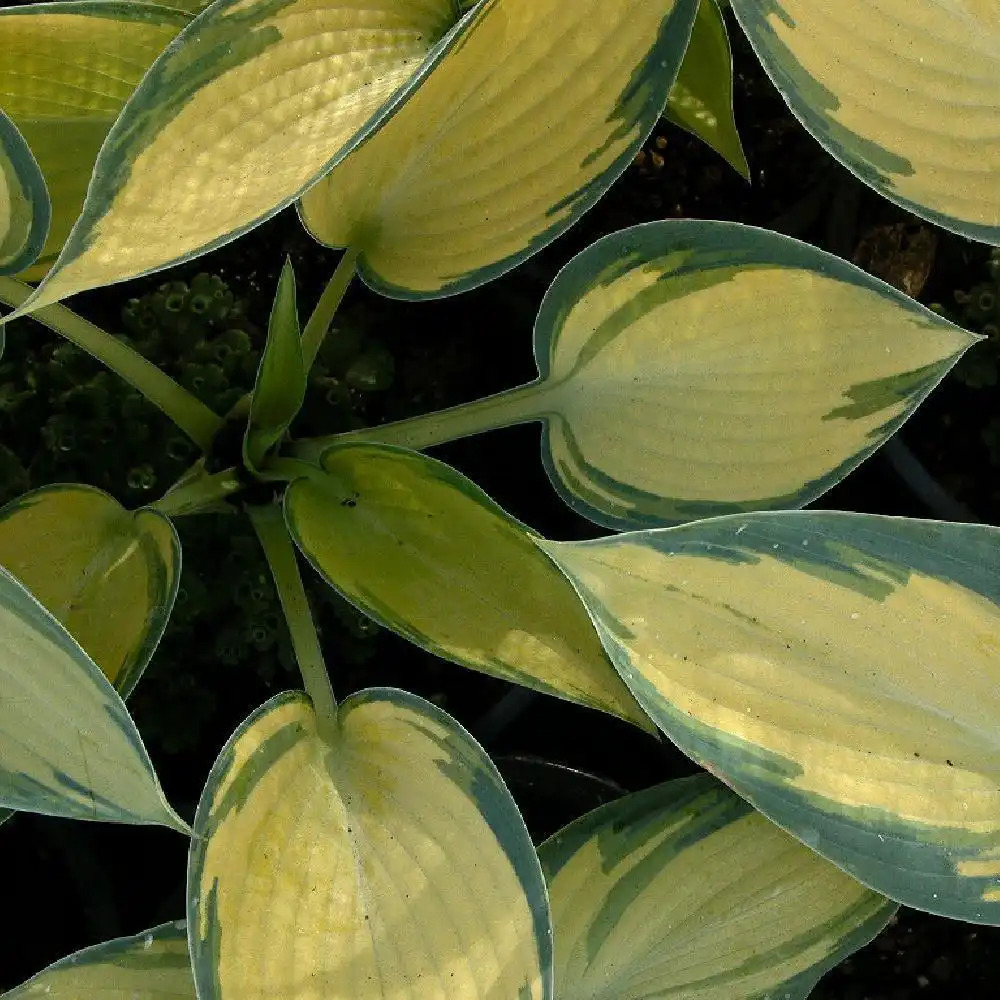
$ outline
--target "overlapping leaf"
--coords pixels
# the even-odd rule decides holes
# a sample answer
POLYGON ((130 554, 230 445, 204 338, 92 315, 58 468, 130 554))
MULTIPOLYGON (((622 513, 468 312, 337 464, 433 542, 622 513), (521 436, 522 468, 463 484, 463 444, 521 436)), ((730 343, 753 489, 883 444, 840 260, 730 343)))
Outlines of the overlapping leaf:
POLYGON ((307 374, 303 362, 300 330, 296 302, 295 279, 290 260, 286 260, 270 315, 267 340, 257 375, 244 445, 244 458, 252 468, 259 465, 270 448, 279 441, 301 407, 306 391, 307 374))
POLYGON ((94 1, 34 4, 0 10, 0 107, 9 114, 26 139, 42 170, 52 203, 52 222, 39 259, 22 274, 27 281, 41 278, 55 260, 81 210, 97 154, 118 114, 150 65, 191 19, 179 11, 149 5, 94 1))
POLYGON ((23 137, 8 116, 0 109, 0 274, 14 274, 31 264, 39 255, 46 239, 51 217, 51 206, 44 178, 38 165, 23 137))
POLYGON ((1000 244, 1000 9, 993 0, 843 0, 819 4, 811 0, 732 0, 733 9, 766 70, 797 117, 830 152, 870 186, 902 206, 957 233, 995 245, 1000 244))
POLYGON ((180 547, 170 520, 151 510, 127 511, 110 496, 91 486, 57 485, 34 490, 0 509, 0 564, 19 579, 76 640, 124 698, 131 692, 160 640, 175 600, 180 570, 180 547))
POLYGON ((163 268, 225 243, 277 212, 363 139, 412 92, 448 46, 461 42, 461 29, 448 36, 456 17, 453 0, 342 0, 321 4, 306 0, 219 0, 192 22, 154 63, 116 122, 101 151, 82 213, 38 295, 21 309, 29 311, 82 290, 163 268))
POLYGON ((551 942, 547 899, 538 860, 517 809, 487 756, 453 720, 427 702, 399 691, 371 690, 354 696, 339 709, 339 731, 328 745, 319 736, 312 707, 304 696, 288 693, 271 700, 240 727, 214 766, 197 813, 189 867, 189 926, 198 996, 202 999, 348 997, 352 1000, 454 998, 549 1000, 551 996, 551 942))
POLYGON ((140 737, 120 697, 99 669, 52 615, 4 568, 0 573, 0 806, 71 818, 140 824, 161 824, 186 832, 188 828, 167 804, 140 737))
POLYGON ((296 480, 288 489, 285 501, 286 520, 297 545, 328 582, 368 615, 439 656, 512 681, 618 715, 646 728, 650 725, 606 659, 589 618, 565 579, 533 545, 531 532, 504 512, 470 481, 442 463, 413 452, 377 445, 358 444, 330 449, 321 462, 327 476, 296 480))
POLYGON ((392 296, 420 298, 452 294, 483 283, 512 268, 560 234, 593 205, 630 162, 661 114, 687 44, 698 0, 574 0, 496 0, 475 10, 467 37, 438 66, 422 88, 382 130, 306 194, 299 208, 309 231, 323 243, 360 249, 359 271, 370 285, 392 296))
POLYGON ((2 995, 2 1000, 24 1000, 44 995, 49 1000, 195 1000, 196 996, 187 942, 186 924, 183 920, 158 926, 135 936, 116 939, 84 949, 54 963, 21 985, 2 995))
POLYGON ((877 891, 912 906, 973 922, 1000 923, 1000 546, 1000 528, 866 515, 809 511, 732 516, 586 543, 539 542, 574 582, 601 634, 606 649, 637 699, 672 740, 788 831, 877 891))
POLYGON ((728 161, 733 168, 745 178, 749 180, 749 169, 733 116, 733 92, 732 59, 725 23, 715 0, 700 0, 689 44, 665 109, 665 116, 701 139, 728 161))
POLYGON ((750 1000, 766 997, 804 1000, 821 975, 870 940, 886 923, 897 908, 797 842, 707 775, 667 783, 620 799, 587 814, 541 845, 539 853, 549 887, 554 936, 556 995, 562 1000, 617 1000, 631 996, 750 1000))

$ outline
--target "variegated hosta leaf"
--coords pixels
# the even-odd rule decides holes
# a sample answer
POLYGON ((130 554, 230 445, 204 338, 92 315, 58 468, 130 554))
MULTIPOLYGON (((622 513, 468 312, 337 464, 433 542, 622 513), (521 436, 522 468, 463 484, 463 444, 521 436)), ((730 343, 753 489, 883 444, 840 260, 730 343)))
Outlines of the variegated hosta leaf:
POLYGON ((665 111, 665 117, 698 137, 722 156, 742 176, 749 181, 749 169, 733 116, 733 92, 732 59, 726 28, 716 0, 700 0, 691 38, 676 80, 670 92, 665 111))
POLYGON ((0 108, 0 275, 14 274, 31 264, 38 256, 46 239, 51 217, 51 206, 44 178, 37 162, 21 134, 7 115, 0 108))
POLYGON ((16 576, 67 630, 125 699, 130 693, 159 643, 173 606, 179 580, 181 553, 177 537, 169 519, 151 510, 127 511, 116 500, 94 487, 79 485, 54 485, 33 491, 0 508, 0 565, 16 576))
POLYGON ((687 44, 698 0, 495 0, 475 10, 467 39, 448 54, 422 88, 380 132, 307 193, 299 205, 304 224, 321 243, 360 249, 359 269, 366 282, 384 293, 408 299, 454 294, 503 274, 559 235, 587 210, 625 169, 660 116, 687 44))
POLYGON ((543 843, 538 851, 549 887, 554 937, 556 995, 562 1000, 621 1000, 627 996, 683 1000, 758 1000, 763 997, 804 1000, 822 974, 872 939, 883 928, 897 907, 803 846, 706 774, 663 784, 620 799, 587 814, 543 843))
POLYGON ((535 353, 544 384, 532 405, 546 422, 543 456, 549 477, 567 504, 597 523, 623 529, 669 524, 732 511, 802 506, 820 496, 881 445, 902 423, 976 338, 847 263, 785 236, 730 223, 667 220, 614 233, 592 245, 562 269, 545 296, 535 326, 535 353))
POLYGON ((363 139, 413 91, 448 47, 461 41, 461 30, 442 41, 457 18, 453 0, 289 0, 219 0, 190 24, 156 62, 128 102, 101 151, 82 213, 38 295, 21 308, 27 312, 80 291, 160 269, 226 243, 276 213, 363 139))
POLYGON ((797 117, 825 148, 871 187, 911 211, 954 232, 1000 246, 1000 9, 995 0, 846 0, 819 3, 814 0, 733 0, 732 7, 765 69, 797 117))
POLYGON ((197 812, 189 864, 189 929, 198 995, 203 1000, 297 1000, 301 998, 502 1000, 551 998, 551 937, 546 894, 538 860, 516 806, 483 750, 450 717, 429 703, 399 690, 363 691, 340 706, 337 731, 329 744, 320 737, 311 703, 302 695, 288 692, 267 702, 236 731, 213 768, 197 812))
POLYGON ((118 114, 150 65, 191 19, 180 12, 147 5, 94 1, 36 4, 0 10, 0 107, 9 114, 26 139, 41 167, 52 203, 52 223, 39 259, 21 275, 32 282, 42 277, 55 260, 81 210, 90 177, 101 146, 118 114))
POLYGON ((911 906, 972 922, 1000 923, 1000 528, 868 515, 809 511, 740 515, 584 543, 538 542, 571 578, 597 625, 606 649, 638 700, 675 743, 787 830, 869 886, 911 906))
POLYGON ((279 441, 302 406, 307 386, 307 373, 303 361, 300 329, 296 303, 295 278, 290 259, 286 259, 280 278, 269 321, 267 342, 259 365, 243 447, 244 459, 251 469, 259 465, 270 448, 279 441))
POLYGON ((84 949, 54 963, 21 985, 2 995, 1 1000, 36 1000, 44 994, 45 1000, 195 1000, 196 996, 187 941, 186 922, 176 921, 159 926, 134 936, 116 939, 84 949))
POLYGON ((285 517, 297 545, 327 582, 374 619, 443 658, 554 695, 606 711, 649 729, 649 722, 607 660, 589 618, 569 584, 531 542, 532 533, 489 499, 476 485, 443 463, 408 450, 359 443, 328 450, 321 461, 327 476, 295 481, 285 495, 285 517))
POLYGON ((69 818, 140 824, 162 824, 188 833, 187 827, 166 802, 142 742, 121 698, 94 663, 52 615, 5 569, 0 570, 0 806, 69 818))

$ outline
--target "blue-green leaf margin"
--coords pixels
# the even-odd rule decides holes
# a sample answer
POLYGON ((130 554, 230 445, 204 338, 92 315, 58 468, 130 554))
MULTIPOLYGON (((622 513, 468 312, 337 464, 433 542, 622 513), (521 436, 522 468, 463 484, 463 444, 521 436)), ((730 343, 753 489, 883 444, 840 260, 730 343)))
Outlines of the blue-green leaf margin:
MULTIPOLYGON (((40 255, 47 238, 52 215, 52 207, 44 176, 27 143, 11 119, 0 108, 0 170, 5 174, 5 182, 16 197, 20 193, 22 206, 31 214, 19 246, 3 247, 7 234, 0 233, 0 275, 16 274, 30 266, 40 255)), ((0 354, 4 344, 0 339, 0 354)), ((11 207, 17 209, 16 199, 11 207)), ((0 338, 3 329, 0 325, 0 338)))
MULTIPOLYGON (((168 941, 187 942, 186 921, 179 920, 162 924, 135 935, 120 937, 87 947, 64 957, 51 964, 19 986, 2 995, 2 1000, 19 1000, 22 996, 49 992, 40 985, 31 985, 39 978, 50 972, 74 970, 97 964, 114 964, 116 960, 125 960, 130 969, 137 971, 147 968, 154 972, 167 966, 190 969, 190 962, 187 955, 166 955, 154 952, 148 946, 153 942, 168 941)), ((192 981, 192 998, 194 990, 192 981)))
MULTIPOLYGON (((754 808, 705 773, 666 782, 628 795, 597 808, 564 827, 541 844, 537 850, 548 883, 579 850, 596 837, 604 872, 614 869, 631 854, 641 850, 649 838, 663 832, 665 821, 672 817, 684 817, 683 833, 668 838, 638 864, 627 881, 619 882, 603 907, 600 923, 591 926, 587 941, 594 949, 615 927, 620 915, 633 901, 643 886, 641 875, 642 868, 660 869, 685 850, 752 812, 754 808)), ((823 975, 873 939, 881 931, 897 908, 893 903, 880 908, 845 937, 838 937, 838 947, 809 969, 781 985, 784 1000, 805 1000, 823 975)))
MULTIPOLYGON (((526 247, 491 265, 457 277, 432 292, 418 292, 383 281, 367 266, 363 252, 359 257, 358 274, 368 287, 386 297, 407 301, 423 301, 453 296, 491 282, 530 258, 559 237, 593 207, 629 166, 660 119, 687 49, 697 10, 698 0, 678 0, 673 10, 664 17, 657 36, 646 57, 634 72, 628 85, 618 97, 615 117, 619 122, 617 132, 623 133, 634 127, 638 128, 636 138, 602 175, 595 178, 549 209, 548 214, 553 215, 569 206, 569 213, 533 239, 526 247)), ((572 80, 566 86, 576 85, 572 80)))
MULTIPOLYGON (((553 947, 547 892, 541 865, 510 792, 486 751, 455 719, 434 704, 414 694, 395 688, 384 687, 361 690, 342 702, 337 711, 340 718, 369 702, 384 700, 430 718, 459 737, 443 745, 437 736, 425 730, 425 736, 441 745, 445 759, 437 766, 453 783, 464 785, 509 859, 531 908, 546 1000, 552 999, 553 947), (511 805, 509 812, 497 807, 505 798, 511 805), (465 779, 470 771, 474 776, 471 782, 465 779), (512 850, 512 842, 519 842, 518 849, 512 850), (458 756, 457 762, 446 759, 458 756)), ((212 766, 196 811, 188 860, 188 886, 200 885, 209 838, 216 825, 213 806, 215 791, 232 769, 235 745, 261 718, 288 704, 312 705, 307 695, 299 691, 286 691, 274 696, 249 715, 234 732, 212 766)), ((206 1000, 218 1000, 222 995, 217 975, 221 930, 217 922, 214 888, 205 902, 189 891, 187 914, 189 946, 199 996, 206 1000), (208 938, 197 939, 201 905, 208 906, 208 938)), ((278 759, 306 735, 297 722, 273 734, 244 766, 246 777, 230 790, 228 807, 223 803, 219 808, 239 809, 247 786, 258 781, 271 761, 278 759)))
MULTIPOLYGON (((659 727, 688 757, 714 774, 775 823, 875 891, 914 908, 973 923, 1000 925, 1000 892, 994 902, 969 897, 998 889, 995 877, 955 876, 959 862, 980 860, 980 852, 996 850, 994 841, 958 834, 952 843, 934 842, 935 828, 909 828, 906 845, 887 834, 900 819, 889 813, 878 815, 870 807, 830 809, 819 796, 790 787, 786 781, 802 771, 799 764, 703 723, 675 708, 633 667, 627 645, 630 635, 625 625, 611 629, 602 619, 602 601, 567 573, 587 607, 606 651, 637 701, 659 727), (955 892, 956 882, 966 891, 955 892)), ((762 556, 777 559, 798 570, 859 592, 867 601, 886 594, 888 572, 897 572, 899 587, 915 572, 966 588, 1000 606, 1000 528, 978 524, 961 524, 835 511, 788 511, 733 515, 665 529, 642 531, 574 544, 597 548, 625 541, 665 554, 681 554, 733 564, 758 562, 762 556), (896 549, 893 563, 886 563, 882 546, 896 549), (826 526, 828 536, 811 525, 826 526)))
MULTIPOLYGON (((534 357, 542 382, 550 376, 551 360, 558 333, 570 310, 591 289, 611 282, 635 268, 676 254, 679 263, 659 279, 664 282, 689 278, 692 287, 680 286, 676 296, 664 296, 653 286, 646 294, 657 296, 657 303, 729 280, 740 270, 763 267, 799 268, 876 293, 923 321, 928 326, 955 325, 878 279, 838 257, 787 236, 740 223, 683 219, 651 222, 620 230, 596 241, 566 264, 558 273, 543 298, 534 326, 534 357)), ((963 355, 963 349, 936 366, 901 375, 891 382, 898 384, 897 396, 912 392, 911 401, 902 414, 880 426, 872 445, 796 492, 766 501, 767 509, 798 508, 819 498, 875 452, 909 417, 963 355)), ((568 506, 592 522, 619 532, 668 526, 664 519, 633 513, 616 515, 591 505, 565 488, 552 463, 549 439, 551 415, 543 416, 542 463, 552 486, 568 506)), ((673 503, 678 521, 717 517, 741 511, 752 512, 766 507, 761 500, 715 502, 656 497, 636 489, 634 496, 649 501, 673 503)), ((641 303, 634 299, 605 322, 606 327, 627 321, 629 309, 637 311, 641 303)), ((588 474, 614 491, 621 494, 623 485, 590 466, 588 474)), ((895 389, 891 383, 880 387, 866 382, 847 391, 860 393, 867 389, 881 391, 888 402, 895 389)), ((984 338, 965 330, 971 346, 984 338)))
MULTIPOLYGON (((149 6, 189 23, 154 62, 108 134, 97 159, 84 207, 50 273, 54 276, 89 247, 90 241, 86 233, 91 233, 127 180, 129 170, 123 152, 133 143, 145 144, 156 134, 154 122, 141 110, 152 92, 169 91, 173 108, 179 110, 203 73, 217 74, 220 58, 231 66, 239 64, 243 55, 256 55, 252 22, 244 27, 239 14, 233 15, 217 36, 205 30, 205 22, 212 24, 244 0, 216 0, 192 20, 180 11, 149 6), (181 48, 191 43, 198 51, 189 55, 179 79, 163 65, 181 48), (242 37, 242 50, 234 55, 232 49, 233 39, 242 37), (103 188, 104 195, 99 201, 92 195, 103 188)), ((476 15, 465 15, 431 49, 411 78, 372 113, 347 143, 332 154, 314 178, 248 224, 207 242, 199 250, 130 276, 129 280, 158 272, 171 265, 195 258, 229 243, 262 224, 288 206, 385 124, 407 101, 454 46, 460 44, 476 15)), ((271 11, 278 11, 293 0, 268 0, 271 11)), ((251 13, 255 16, 259 13, 259 4, 251 13)))
POLYGON ((798 61, 768 22, 771 15, 787 22, 788 16, 773 0, 731 0, 731 8, 763 68, 794 117, 828 152, 870 188, 907 211, 948 231, 982 243, 1000 246, 1000 224, 990 226, 957 219, 906 198, 897 193, 884 170, 903 175, 913 175, 913 167, 909 160, 880 146, 876 140, 858 135, 837 122, 831 115, 840 105, 839 98, 801 68, 798 61))

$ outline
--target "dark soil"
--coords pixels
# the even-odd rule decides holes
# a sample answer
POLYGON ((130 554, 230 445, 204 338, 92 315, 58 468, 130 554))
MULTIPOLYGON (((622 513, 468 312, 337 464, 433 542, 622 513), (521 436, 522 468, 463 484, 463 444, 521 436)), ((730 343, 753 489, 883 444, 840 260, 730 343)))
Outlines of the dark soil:
MULTIPOLYGON (((355 285, 345 305, 367 342, 389 352, 396 368, 391 388, 351 397, 367 420, 387 419, 478 397, 534 378, 530 336, 534 312, 558 268, 599 236, 635 223, 666 217, 726 218, 780 230, 852 259, 891 227, 905 226, 909 234, 933 233, 933 245, 900 280, 922 280, 913 294, 972 326, 959 298, 990 279, 985 249, 920 222, 868 191, 831 159, 796 123, 734 30, 737 120, 753 174, 749 186, 700 142, 664 122, 649 140, 663 166, 634 166, 574 229, 512 274, 456 299, 418 305, 387 301, 355 285)), ((363 620, 314 583, 310 586, 338 696, 372 685, 400 686, 438 701, 478 736, 495 756, 537 839, 616 794, 693 772, 695 766, 669 746, 608 717, 550 699, 528 695, 505 701, 509 686, 442 662, 363 620)), ((252 582, 260 562, 251 542, 234 547, 229 534, 236 519, 203 517, 180 522, 184 553, 184 602, 130 705, 172 802, 189 819, 213 759, 236 725, 264 699, 297 683, 280 626, 267 633, 268 585, 258 594, 252 582)), ((50 961, 85 945, 183 915, 185 841, 162 830, 97 826, 24 815, 13 818, 0 835, 20 875, 8 889, 7 912, 16 915, 20 950, 8 956, 0 987, 14 985, 50 961)), ((951 922, 905 909, 880 938, 825 978, 813 995, 822 1000, 884 1000, 997 997, 1000 931, 951 922)), ((990 444, 998 391, 988 372, 949 378, 906 428, 905 441, 946 489, 985 520, 997 520, 1000 446, 990 444)), ((199 271, 220 275, 244 304, 241 322, 252 338, 260 337, 285 254, 295 265, 301 313, 306 316, 339 256, 314 244, 288 210, 248 236, 168 275, 187 282, 199 271)), ((436 449, 435 454, 468 474, 507 510, 552 538, 581 538, 601 533, 558 501, 541 470, 536 427, 496 432, 436 449)), ((921 516, 932 512, 883 458, 877 455, 821 500, 821 507, 921 516)), ((78 296, 76 309, 111 330, 122 330, 121 304, 152 292, 166 279, 158 276, 78 296)), ((5 361, 51 357, 53 342, 28 321, 12 332, 5 361)), ((1 438, 25 470, 45 444, 25 421, 1 438)), ((103 485, 132 506, 158 494, 164 483, 137 487, 124 466, 103 485)), ((298 430, 321 432, 332 403, 317 394, 298 430)), ((164 448, 170 428, 148 412, 149 449, 164 448)), ((898 279, 897 257, 875 261, 898 279)), ((38 466, 29 483, 40 486, 38 466)))

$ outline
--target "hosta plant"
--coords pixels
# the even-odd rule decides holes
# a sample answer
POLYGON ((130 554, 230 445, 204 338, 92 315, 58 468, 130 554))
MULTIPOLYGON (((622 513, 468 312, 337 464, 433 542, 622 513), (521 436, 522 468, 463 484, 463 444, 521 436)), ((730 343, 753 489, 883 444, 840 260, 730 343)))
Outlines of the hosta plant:
MULTIPOLYGON (((11 995, 260 997, 805 997, 824 971, 872 937, 901 903, 964 921, 1000 924, 1000 537, 995 527, 800 509, 822 496, 892 435, 977 338, 848 263, 783 236, 726 222, 661 221, 612 233, 581 252, 552 281, 534 321, 536 381, 478 402, 397 422, 305 439, 292 434, 320 348, 353 274, 383 294, 413 301, 461 293, 512 269, 573 224, 628 166, 665 109, 742 164, 724 121, 729 111, 728 48, 711 0, 319 0, 219 0, 204 10, 99 1, 1 10, 0 298, 89 351, 165 413, 203 454, 159 500, 132 511, 94 486, 51 483, 14 500, 0 512, 0 803, 10 810, 171 828, 190 838, 186 919, 76 953, 14 990, 11 995), (441 708, 396 688, 368 688, 337 702, 312 621, 296 554, 367 616, 443 658, 661 731, 710 774, 649 789, 588 814, 536 848, 496 768, 469 734, 441 708), (232 735, 213 766, 191 825, 169 805, 124 702, 153 655, 176 596, 182 555, 172 520, 202 510, 248 518, 270 566, 305 687, 264 703, 232 735), (316 307, 301 326, 290 264, 276 289, 254 387, 217 412, 133 348, 65 307, 70 295, 179 264, 236 237, 293 202, 308 232, 344 255, 316 307), (522 422, 541 422, 544 469, 566 504, 611 533, 582 543, 550 540, 513 518, 459 472, 421 452, 436 443, 522 422)), ((791 108, 834 156, 887 197, 960 234, 1000 243, 997 125, 1000 22, 991 3, 887 0, 881 4, 733 0, 732 9, 791 108)))

